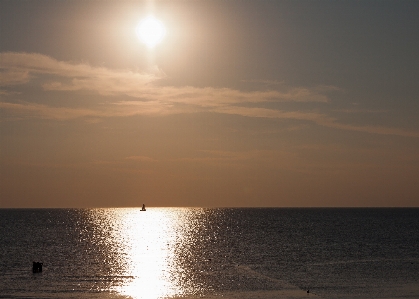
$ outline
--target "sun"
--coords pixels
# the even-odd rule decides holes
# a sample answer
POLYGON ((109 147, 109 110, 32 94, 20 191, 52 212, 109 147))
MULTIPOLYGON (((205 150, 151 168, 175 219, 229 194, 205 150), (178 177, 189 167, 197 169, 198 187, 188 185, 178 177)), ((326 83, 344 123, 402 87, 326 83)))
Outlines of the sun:
POLYGON ((146 44, 149 49, 153 48, 162 41, 166 33, 166 30, 164 24, 153 16, 149 16, 144 19, 137 25, 136 32, 139 39, 146 44))

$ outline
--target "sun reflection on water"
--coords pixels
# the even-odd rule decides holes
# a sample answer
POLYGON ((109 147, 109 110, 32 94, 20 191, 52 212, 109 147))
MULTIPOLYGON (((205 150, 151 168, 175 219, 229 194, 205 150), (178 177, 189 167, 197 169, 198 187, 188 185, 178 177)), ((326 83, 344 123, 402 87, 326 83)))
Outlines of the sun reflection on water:
POLYGON ((108 230, 112 245, 107 244, 118 252, 113 255, 119 260, 114 263, 122 266, 116 274, 121 278, 119 284, 112 286, 110 291, 135 299, 146 298, 166 298, 181 295, 183 291, 176 277, 178 271, 173 269, 175 257, 175 246, 182 237, 180 226, 182 226, 182 213, 174 209, 152 208, 143 213, 140 209, 107 209, 105 217, 108 221, 98 221, 97 225, 101 225, 103 230, 108 230), (103 227, 104 223, 110 227, 103 227))
POLYGON ((167 273, 169 269, 168 265, 173 254, 168 246, 168 243, 173 233, 173 218, 169 217, 168 211, 149 209, 146 213, 139 210, 128 210, 124 212, 120 219, 124 225, 121 237, 125 237, 125 242, 121 242, 128 260, 129 261, 126 275, 134 277, 130 282, 120 287, 117 291, 124 295, 128 295, 134 298, 157 298, 170 296, 176 294, 176 289, 167 273))
POLYGON ((90 266, 101 282, 95 290, 101 292, 109 292, 122 298, 142 299, 177 298, 187 296, 201 297, 214 291, 213 284, 221 278, 214 269, 222 267, 223 259, 218 259, 218 262, 211 261, 218 248, 226 248, 221 244, 217 245, 219 241, 216 236, 218 229, 217 212, 198 208, 151 208, 144 212, 135 208, 117 208, 113 209, 95 209, 88 212, 90 239, 92 240, 95 259, 94 264, 90 266))

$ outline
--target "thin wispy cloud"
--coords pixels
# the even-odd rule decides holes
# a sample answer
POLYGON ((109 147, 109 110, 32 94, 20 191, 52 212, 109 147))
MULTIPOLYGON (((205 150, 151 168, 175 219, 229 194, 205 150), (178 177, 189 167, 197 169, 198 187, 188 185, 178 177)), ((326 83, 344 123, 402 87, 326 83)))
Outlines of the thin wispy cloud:
POLYGON ((247 92, 226 88, 198 88, 190 86, 175 87, 171 86, 157 86, 152 84, 165 76, 163 72, 147 73, 136 72, 129 70, 113 70, 102 67, 93 67, 87 64, 79 63, 80 64, 60 61, 44 55, 28 53, 1 53, 2 69, 2 80, 1 85, 11 85, 24 84, 35 77, 41 75, 55 75, 54 79, 46 79, 42 84, 43 90, 68 91, 87 90, 94 91, 102 95, 113 95, 122 94, 138 98, 192 104, 203 106, 215 106, 232 103, 278 101, 313 102, 328 102, 328 98, 323 94, 318 93, 316 89, 311 90, 304 87, 288 88, 284 91, 273 90, 267 91, 247 92))
POLYGON ((55 119, 56 120, 66 120, 78 118, 82 117, 95 116, 104 116, 103 114, 97 111, 93 110, 78 108, 79 109, 72 108, 56 107, 52 107, 45 105, 30 103, 16 103, 0 102, 0 109, 6 110, 17 114, 21 116, 24 116, 32 118, 55 119))
POLYGON ((18 103, 0 102, 0 109, 6 110, 10 112, 18 115, 32 118, 36 118, 56 120, 70 120, 85 117, 98 119, 96 118, 113 117, 121 117, 139 115, 164 114, 164 106, 155 105, 153 102, 137 102, 128 106, 126 105, 101 106, 96 109, 77 108, 59 107, 52 107, 47 105, 23 102, 18 103))
POLYGON ((307 111, 283 111, 279 109, 267 108, 262 105, 269 103, 294 102, 303 103, 329 103, 328 92, 341 90, 334 86, 322 85, 311 88, 305 87, 287 87, 282 84, 278 84, 277 89, 247 92, 234 89, 209 87, 201 88, 190 86, 161 86, 155 83, 166 76, 163 72, 156 69, 153 73, 146 73, 129 70, 117 70, 101 67, 95 67, 85 63, 77 63, 60 61, 42 54, 30 53, 17 53, 7 52, 1 54, 1 67, 0 84, 3 88, 3 93, 9 94, 13 92, 13 87, 35 82, 41 86, 45 92, 53 91, 81 92, 86 91, 93 92, 106 97, 106 104, 98 105, 94 108, 83 108, 51 107, 44 104, 17 102, 0 102, 0 108, 7 111, 20 114, 25 116, 61 120, 73 119, 83 117, 120 117, 138 115, 162 115, 199 112, 205 111, 249 117, 280 119, 288 119, 313 122, 318 125, 338 129, 385 135, 394 135, 410 137, 419 137, 419 132, 411 132, 400 129, 375 126, 361 126, 339 123, 336 118, 323 113, 307 111), (128 96, 131 100, 121 100, 120 96, 128 96), (243 107, 247 103, 257 107, 243 107))
POLYGON ((125 159, 137 162, 149 162, 147 163, 153 162, 157 162, 159 161, 151 157, 145 156, 128 156, 130 157, 126 157, 125 159))

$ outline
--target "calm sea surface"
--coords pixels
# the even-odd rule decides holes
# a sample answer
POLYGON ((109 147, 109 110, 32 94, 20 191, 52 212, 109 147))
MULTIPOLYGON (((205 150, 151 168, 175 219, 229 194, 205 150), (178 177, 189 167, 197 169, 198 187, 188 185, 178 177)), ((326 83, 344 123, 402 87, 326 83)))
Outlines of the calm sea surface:
POLYGON ((137 209, 0 209, 0 298, 210 298, 419 298, 419 209, 212 209, 190 208, 149 208, 145 213, 137 209), (32 261, 43 262, 43 273, 32 273, 32 261))

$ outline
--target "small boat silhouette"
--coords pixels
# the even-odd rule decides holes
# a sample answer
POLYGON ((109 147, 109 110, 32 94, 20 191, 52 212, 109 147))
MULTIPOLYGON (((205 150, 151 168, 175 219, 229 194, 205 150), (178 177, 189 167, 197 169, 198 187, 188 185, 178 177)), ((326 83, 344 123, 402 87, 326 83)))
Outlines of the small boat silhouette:
POLYGON ((145 204, 143 204, 142 207, 141 211, 146 211, 145 204))

